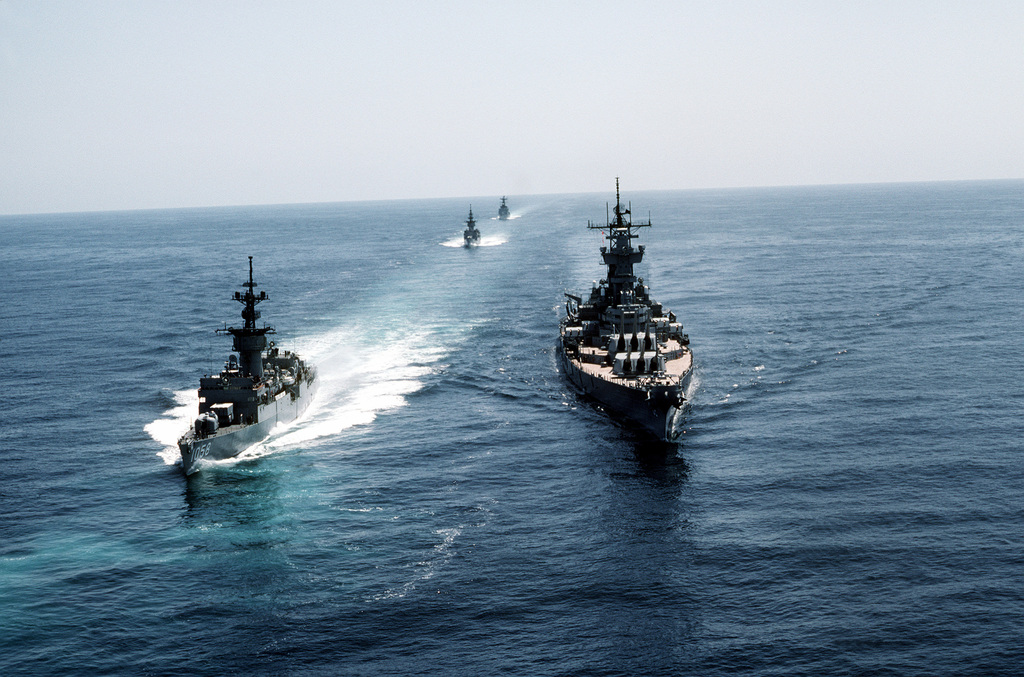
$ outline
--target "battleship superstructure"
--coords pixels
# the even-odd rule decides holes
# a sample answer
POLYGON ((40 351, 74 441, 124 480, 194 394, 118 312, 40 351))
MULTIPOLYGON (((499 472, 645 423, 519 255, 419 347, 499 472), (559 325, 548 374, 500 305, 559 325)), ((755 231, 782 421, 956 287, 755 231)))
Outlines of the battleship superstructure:
POLYGON ((633 266, 642 261, 644 245, 633 246, 637 228, 650 227, 650 222, 633 224, 630 209, 621 205, 617 178, 614 214, 604 226, 588 222, 588 228, 603 230, 608 245, 600 248, 604 264, 608 266, 607 277, 594 285, 587 299, 567 293, 566 316, 560 323, 560 356, 566 376, 577 387, 600 402, 611 412, 641 427, 661 440, 674 440, 673 420, 685 401, 684 393, 692 377, 693 361, 688 339, 675 315, 651 299, 649 288, 634 272, 633 266))
POLYGON ((501 199, 501 203, 498 214, 500 220, 507 220, 510 215, 510 211, 506 203, 506 198, 504 195, 501 199))
POLYGON ((233 349, 238 355, 231 354, 220 375, 201 377, 199 392, 199 414, 192 428, 178 440, 185 475, 195 472, 200 459, 229 459, 267 437, 276 423, 293 421, 307 409, 317 386, 316 370, 290 351, 280 351, 266 335, 276 333, 271 326, 256 327, 256 321, 262 314, 255 309, 257 304, 268 299, 266 291, 254 292, 257 285, 253 280, 252 256, 249 256, 249 281, 243 284, 245 293, 235 291, 233 299, 244 305, 241 315, 245 322, 242 328, 226 327, 216 331, 233 335, 233 349))
POLYGON ((480 238, 480 232, 476 227, 476 223, 473 217, 472 207, 470 206, 469 216, 466 222, 466 228, 464 232, 464 246, 469 247, 479 244, 480 238))

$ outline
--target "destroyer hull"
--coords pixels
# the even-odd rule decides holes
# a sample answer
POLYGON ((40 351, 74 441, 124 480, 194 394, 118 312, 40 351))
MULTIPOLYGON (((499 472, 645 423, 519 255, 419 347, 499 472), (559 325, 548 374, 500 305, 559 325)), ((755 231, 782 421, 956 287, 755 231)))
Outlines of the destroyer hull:
POLYGON ((560 350, 561 360, 564 372, 569 381, 581 391, 599 402, 618 418, 627 422, 662 441, 673 442, 677 436, 674 430, 674 421, 684 401, 683 395, 690 382, 692 370, 688 370, 679 381, 678 385, 657 387, 648 390, 628 385, 624 382, 616 382, 595 376, 580 369, 576 362, 560 350))
POLYGON ((180 439, 178 443, 184 474, 189 475, 196 471, 202 459, 222 460, 234 457, 268 437, 272 429, 279 423, 289 423, 301 416, 308 407, 315 393, 316 383, 308 387, 304 387, 301 395, 293 400, 287 392, 280 394, 277 399, 259 407, 258 423, 244 425, 234 425, 223 428, 213 435, 197 438, 194 432, 190 432, 180 439))

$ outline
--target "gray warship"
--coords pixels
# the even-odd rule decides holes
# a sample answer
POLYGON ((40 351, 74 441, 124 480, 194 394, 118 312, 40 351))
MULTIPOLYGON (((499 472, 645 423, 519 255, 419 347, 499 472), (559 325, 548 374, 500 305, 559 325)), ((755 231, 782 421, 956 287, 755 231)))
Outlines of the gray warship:
POLYGON ((215 331, 233 335, 233 349, 238 355, 231 354, 220 375, 201 377, 199 392, 199 414, 192 428, 178 440, 185 475, 195 472, 200 459, 229 459, 267 437, 277 423, 293 421, 306 410, 317 388, 317 374, 315 369, 290 351, 282 351, 266 336, 276 332, 271 326, 256 327, 256 321, 261 315, 255 305, 269 299, 265 291, 255 292, 257 285, 253 280, 252 256, 249 256, 249 281, 242 284, 246 292, 235 292, 233 298, 244 306, 241 314, 244 321, 242 328, 226 327, 215 331))
POLYGON ((505 220, 509 219, 510 215, 510 211, 506 203, 506 198, 504 195, 501 199, 501 204, 499 208, 499 220, 505 220))
POLYGON ((476 223, 473 217, 472 209, 470 205, 469 215, 464 233, 464 246, 468 248, 474 245, 478 245, 480 240, 480 232, 476 227, 476 223))
POLYGON ((579 389, 599 402, 611 413, 664 441, 673 441, 677 436, 673 423, 685 400, 684 393, 692 378, 693 360, 688 337, 673 313, 651 299, 649 287, 634 274, 634 266, 642 261, 644 245, 633 246, 637 229, 651 226, 651 222, 633 224, 630 209, 621 205, 617 178, 614 214, 602 225, 588 222, 588 228, 603 230, 608 244, 600 248, 608 276, 594 285, 587 300, 567 292, 566 315, 561 321, 559 353, 566 377, 579 389))

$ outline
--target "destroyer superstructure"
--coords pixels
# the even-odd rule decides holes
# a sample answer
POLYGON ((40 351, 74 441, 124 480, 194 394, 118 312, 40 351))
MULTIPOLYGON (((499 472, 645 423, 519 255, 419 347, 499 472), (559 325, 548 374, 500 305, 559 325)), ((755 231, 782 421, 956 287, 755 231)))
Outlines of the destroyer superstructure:
POLYGON ((472 208, 470 205, 469 215, 464 233, 464 246, 469 247, 479 244, 480 238, 480 232, 476 227, 476 222, 473 216, 472 208))
POLYGON ((264 439, 277 423, 292 421, 302 414, 309 405, 317 384, 316 370, 290 351, 282 351, 266 338, 276 330, 268 326, 257 327, 256 321, 261 315, 255 305, 269 299, 265 291, 255 292, 257 285, 253 279, 252 256, 249 256, 249 280, 243 284, 245 292, 235 292, 233 298, 244 306, 241 314, 244 322, 241 328, 227 327, 216 331, 232 335, 235 354, 231 355, 219 375, 201 377, 199 392, 199 414, 192 428, 178 440, 184 473, 189 474, 195 471, 200 459, 229 459, 264 439))
POLYGON ((638 425, 659 439, 670 441, 676 437, 673 423, 685 400, 684 394, 692 375, 693 361, 688 339, 675 315, 651 299, 649 287, 634 272, 634 266, 642 261, 644 245, 632 246, 639 228, 650 227, 650 222, 633 224, 630 209, 621 205, 618 180, 616 178, 616 206, 604 226, 588 222, 588 228, 601 230, 607 239, 607 245, 600 248, 603 262, 608 268, 606 278, 595 284, 586 300, 579 296, 567 293, 566 316, 560 323, 560 355, 566 377, 583 392, 595 398, 614 414, 638 425))

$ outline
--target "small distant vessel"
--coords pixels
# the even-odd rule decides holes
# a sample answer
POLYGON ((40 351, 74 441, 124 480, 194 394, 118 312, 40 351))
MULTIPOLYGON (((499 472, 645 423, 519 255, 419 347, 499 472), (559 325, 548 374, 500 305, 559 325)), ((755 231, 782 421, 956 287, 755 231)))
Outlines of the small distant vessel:
POLYGON ((469 216, 466 222, 466 228, 464 232, 464 246, 468 248, 474 245, 478 245, 480 240, 480 232, 476 227, 476 223, 473 216, 471 205, 470 207, 469 216))
POLYGON ((498 214, 500 220, 507 220, 510 215, 510 211, 506 203, 506 198, 504 195, 501 199, 501 203, 498 214))
POLYGON ((266 292, 255 293, 256 284, 253 280, 252 256, 249 256, 249 281, 243 284, 245 293, 235 291, 233 299, 244 305, 241 315, 244 320, 243 327, 218 329, 216 333, 227 333, 233 335, 233 349, 238 355, 231 354, 220 375, 201 377, 199 392, 199 414, 192 428, 178 440, 185 475, 196 472, 198 462, 203 459, 228 459, 266 438, 275 424, 294 420, 306 410, 317 388, 317 371, 292 352, 279 350, 272 341, 268 343, 267 335, 276 333, 271 326, 256 327, 256 321, 262 314, 255 309, 257 304, 268 299, 266 292))
POLYGON ((644 245, 633 247, 632 240, 639 236, 633 231, 652 224, 632 222, 630 209, 621 207, 617 178, 614 216, 603 226, 588 222, 588 228, 603 230, 609 244, 599 249, 608 268, 607 277, 594 285, 586 302, 579 296, 567 294, 566 315, 560 323, 560 357, 566 376, 575 386, 601 403, 612 413, 624 418, 664 441, 675 439, 673 420, 685 401, 684 393, 692 378, 693 360, 688 338, 674 314, 652 300, 648 286, 634 274, 633 266, 643 259, 644 245))

